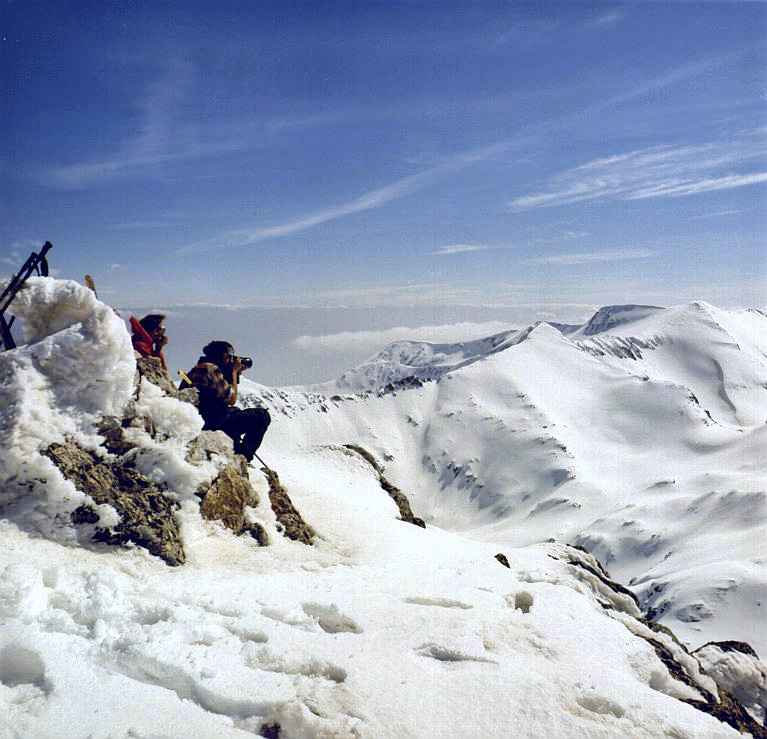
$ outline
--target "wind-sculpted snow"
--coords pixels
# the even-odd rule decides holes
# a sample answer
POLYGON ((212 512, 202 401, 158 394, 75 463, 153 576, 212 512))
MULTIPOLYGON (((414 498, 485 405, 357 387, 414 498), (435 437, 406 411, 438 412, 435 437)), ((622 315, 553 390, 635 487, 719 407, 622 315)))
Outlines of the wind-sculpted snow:
MULTIPOLYGON (((767 477, 764 464, 767 435, 767 319, 761 311, 723 311, 703 302, 669 309, 623 306, 602 309, 583 327, 542 324, 461 345, 394 344, 310 405, 296 388, 270 406, 275 420, 268 444, 354 441, 377 455, 393 483, 408 490, 414 512, 430 523, 483 540, 522 545, 551 538, 580 545, 594 552, 620 580, 629 581, 652 617, 675 628, 693 646, 708 640, 732 638, 747 641, 767 652, 762 623, 767 583, 762 541, 767 512, 767 477), (391 380, 415 373, 429 380, 412 387, 391 380), (342 386, 366 388, 362 394, 336 394, 342 386)), ((257 397, 258 386, 247 385, 257 397)))
MULTIPOLYGON (((9 737, 319 737, 671 737, 685 739, 763 734, 764 666, 748 651, 736 659, 709 645, 700 655, 713 674, 667 630, 646 620, 638 600, 589 554, 562 542, 633 520, 632 535, 646 542, 650 565, 688 567, 669 571, 663 593, 695 584, 696 563, 683 524, 669 517, 655 542, 661 508, 641 498, 686 506, 709 546, 714 529, 735 563, 748 563, 753 541, 715 527, 727 515, 747 529, 760 517, 760 498, 742 482, 761 478, 746 454, 757 448, 757 430, 703 422, 707 414, 678 383, 641 378, 581 349, 548 323, 450 359, 455 368, 433 381, 378 387, 363 394, 324 394, 243 386, 244 399, 268 403, 275 421, 259 454, 278 475, 280 485, 312 527, 312 546, 279 535, 284 523, 270 501, 270 481, 257 464, 249 468, 253 505, 242 511, 244 523, 262 527, 264 547, 202 516, 194 490, 215 468, 216 451, 193 442, 203 422, 192 408, 142 380, 130 405, 156 430, 124 429, 132 449, 123 458, 175 502, 186 562, 173 568, 143 549, 80 542, 69 514, 84 498, 41 454, 54 442, 75 441, 108 460, 96 421, 108 412, 120 413, 132 392, 133 359, 124 325, 80 286, 50 279, 32 284, 28 305, 39 295, 49 315, 77 315, 73 322, 31 318, 26 343, 0 357, 6 372, 0 414, 4 441, 0 512, 0 737, 9 737), (694 483, 703 444, 720 478, 706 482, 729 493, 700 495, 694 483), (391 492, 406 491, 415 514, 437 524, 424 528, 408 524, 391 492), (598 414, 605 402, 613 402, 614 414, 598 414)), ((753 560, 755 590, 763 584, 758 563, 753 560)), ((741 402, 737 391, 724 387, 734 406, 741 402)), ((597 546, 622 541, 610 532, 597 546)), ((731 574, 740 589, 747 578, 731 574)))
POLYGON ((0 510, 11 511, 28 526, 62 536, 64 531, 54 533, 52 523, 56 516, 70 511, 85 498, 58 474, 50 461, 38 453, 49 444, 71 438, 90 448, 99 444, 94 435, 94 423, 103 415, 113 413, 125 404, 131 393, 135 362, 129 337, 120 327, 121 322, 111 309, 99 302, 92 292, 73 282, 31 278, 12 304, 17 326, 21 328, 26 345, 0 354, 0 510))

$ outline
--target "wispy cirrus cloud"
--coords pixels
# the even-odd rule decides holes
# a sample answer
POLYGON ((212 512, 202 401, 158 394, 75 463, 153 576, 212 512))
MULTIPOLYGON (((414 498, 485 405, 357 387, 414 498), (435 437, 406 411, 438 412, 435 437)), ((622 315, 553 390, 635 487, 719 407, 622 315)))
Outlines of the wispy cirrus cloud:
POLYGON ((198 69, 182 60, 169 64, 157 78, 147 83, 135 103, 136 115, 136 129, 111 150, 98 157, 79 162, 51 167, 42 174, 45 186, 63 190, 79 190, 119 179, 155 173, 161 165, 198 160, 207 157, 231 154, 252 148, 254 143, 287 132, 337 124, 355 113, 344 111, 297 113, 261 118, 236 110, 235 103, 230 103, 227 109, 212 116, 200 113, 200 99, 205 97, 205 79, 198 69))
POLYGON ((603 28, 610 27, 624 19, 627 13, 627 9, 623 7, 616 7, 608 10, 597 15, 590 20, 587 25, 596 28, 603 28))
POLYGON ((471 252, 482 251, 487 250, 490 246, 479 244, 455 243, 438 247, 435 251, 430 253, 433 256, 440 256, 471 252))
POLYGON ((651 258, 658 254, 650 249, 625 249, 618 250, 584 253, 559 254, 533 258, 524 261, 528 264, 571 265, 594 263, 601 263, 651 258))
POLYGON ((229 230, 216 237, 184 246, 179 250, 180 254, 196 253, 240 246, 248 246, 271 239, 295 234, 326 222, 381 206, 388 202, 410 195, 470 166, 504 153, 520 142, 516 139, 507 139, 450 156, 439 164, 364 193, 357 198, 311 213, 296 217, 280 224, 229 230))
POLYGON ((517 197, 508 203, 509 209, 517 211, 595 200, 638 200, 662 197, 679 197, 746 186, 767 181, 767 142, 761 131, 745 131, 727 139, 716 140, 702 144, 662 145, 596 159, 553 176, 540 191, 517 197))
POLYGON ((135 176, 167 163, 234 151, 242 147, 242 141, 236 137, 211 136, 202 121, 192 115, 196 78, 195 71, 186 63, 178 61, 168 65, 159 77, 147 83, 135 106, 137 113, 137 129, 110 152, 100 157, 72 164, 53 167, 44 173, 43 181, 48 186, 65 190, 78 190, 127 176, 135 176))
POLYGON ((753 211, 755 208, 745 208, 741 209, 731 209, 702 214, 695 216, 690 216, 688 220, 695 220, 707 218, 726 216, 738 214, 753 211))

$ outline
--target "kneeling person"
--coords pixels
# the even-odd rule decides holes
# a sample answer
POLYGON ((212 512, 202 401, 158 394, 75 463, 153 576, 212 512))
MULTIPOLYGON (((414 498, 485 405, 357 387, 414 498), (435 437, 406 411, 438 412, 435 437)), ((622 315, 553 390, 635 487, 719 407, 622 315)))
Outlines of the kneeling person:
MULTIPOLYGON (((260 408, 241 409, 233 406, 237 399, 237 387, 240 373, 245 369, 242 358, 235 356, 232 345, 224 341, 214 341, 205 346, 196 366, 188 374, 188 378, 199 393, 199 411, 205 421, 204 430, 222 430, 233 439, 235 452, 244 455, 248 461, 252 460, 270 423, 270 416, 267 410, 260 408)), ((189 386, 184 380, 180 387, 189 386)))

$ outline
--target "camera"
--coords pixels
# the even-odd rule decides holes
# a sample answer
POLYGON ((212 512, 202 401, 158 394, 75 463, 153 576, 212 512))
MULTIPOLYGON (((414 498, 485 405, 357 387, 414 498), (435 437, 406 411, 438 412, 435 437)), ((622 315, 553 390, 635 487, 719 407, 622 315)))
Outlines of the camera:
POLYGON ((253 364, 252 358, 248 357, 236 357, 236 360, 238 360, 241 366, 243 371, 251 368, 253 364))

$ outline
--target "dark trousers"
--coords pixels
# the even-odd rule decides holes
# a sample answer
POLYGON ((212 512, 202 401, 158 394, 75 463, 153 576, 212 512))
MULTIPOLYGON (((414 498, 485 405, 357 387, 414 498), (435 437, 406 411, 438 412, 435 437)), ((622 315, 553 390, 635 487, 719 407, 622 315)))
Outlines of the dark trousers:
POLYGON ((228 407, 222 411, 214 414, 204 414, 206 429, 223 431, 233 439, 235 452, 244 455, 248 461, 252 460, 260 445, 271 420, 268 410, 261 408, 254 408, 242 409, 235 407, 228 407))

